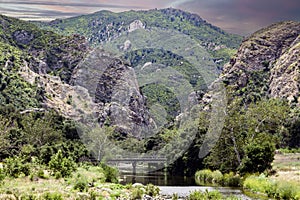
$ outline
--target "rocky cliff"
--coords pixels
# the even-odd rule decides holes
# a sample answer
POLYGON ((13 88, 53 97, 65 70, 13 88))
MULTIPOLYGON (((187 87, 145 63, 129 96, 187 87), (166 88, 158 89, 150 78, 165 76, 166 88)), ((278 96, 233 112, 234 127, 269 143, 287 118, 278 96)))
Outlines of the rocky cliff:
POLYGON ((234 95, 241 96, 245 99, 246 102, 251 102, 259 99, 265 96, 281 98, 286 98, 291 102, 299 103, 299 61, 300 61, 299 46, 300 23, 296 22, 288 21, 274 24, 253 34, 253 35, 244 40, 236 54, 225 67, 221 78, 230 90, 233 91, 234 95))
POLYGON ((71 82, 74 87, 82 87, 87 89, 95 107, 96 118, 101 127, 104 125, 115 126, 117 132, 118 132, 125 136, 133 136, 139 138, 147 137, 146 134, 150 132, 150 130, 155 128, 155 123, 151 118, 147 108, 146 107, 146 100, 140 91, 139 85, 138 85, 134 70, 126 63, 110 54, 96 48, 74 71, 71 82))

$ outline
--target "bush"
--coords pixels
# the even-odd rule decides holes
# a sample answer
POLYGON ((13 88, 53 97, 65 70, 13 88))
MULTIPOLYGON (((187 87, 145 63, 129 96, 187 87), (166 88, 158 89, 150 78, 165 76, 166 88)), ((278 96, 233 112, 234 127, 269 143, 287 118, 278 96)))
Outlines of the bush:
POLYGON ((42 179, 46 179, 50 178, 46 175, 48 174, 45 174, 44 170, 40 168, 40 170, 39 168, 37 172, 36 173, 37 177, 42 179))
POLYGON ((47 193, 43 195, 43 199, 46 200, 63 200, 63 198, 61 194, 57 193, 47 193))
POLYGON ((222 173, 218 170, 214 171, 213 170, 211 177, 212 175, 212 183, 218 185, 223 185, 223 178, 224 178, 222 173))
POLYGON ((229 173, 224 175, 224 186, 237 187, 239 187, 241 185, 242 181, 241 177, 239 175, 235 174, 232 172, 229 173))
POLYGON ((117 183, 119 182, 118 178, 119 174, 117 169, 109 166, 103 163, 100 163, 100 165, 103 170, 103 172, 105 176, 105 181, 108 182, 113 183, 117 183))
POLYGON ((204 170, 197 171, 195 175, 195 179, 197 184, 199 185, 203 185, 212 184, 213 177, 212 176, 212 171, 208 169, 204 169, 204 170))
POLYGON ((172 200, 178 200, 179 198, 178 194, 176 193, 175 192, 172 196, 172 200))
POLYGON ((146 191, 145 194, 150 195, 148 196, 154 197, 158 195, 159 195, 160 190, 159 187, 156 186, 152 184, 148 184, 146 187, 146 191))
POLYGON ((130 196, 130 198, 131 200, 135 200, 142 199, 144 192, 141 188, 133 188, 132 192, 130 196))
POLYGON ((211 185, 220 186, 220 185, 224 186, 239 187, 242 181, 240 176, 233 173, 233 172, 223 175, 219 170, 213 171, 205 169, 206 170, 201 170, 195 173, 195 180, 198 185, 211 185))
POLYGON ((4 169, 5 174, 7 174, 9 176, 16 178, 18 178, 22 173, 26 175, 24 176, 28 176, 30 173, 30 167, 28 163, 23 163, 23 160, 21 158, 17 157, 11 157, 13 158, 9 158, 5 159, 5 164, 6 162, 4 169))
POLYGON ((67 158, 63 157, 62 152, 60 149, 56 154, 52 156, 50 161, 49 164, 50 169, 52 169, 56 175, 57 171, 58 172, 60 173, 62 177, 67 177, 71 175, 71 173, 75 171, 76 169, 76 164, 71 158, 67 158))
POLYGON ((81 192, 87 191, 88 189, 88 183, 87 179, 83 177, 79 174, 78 175, 75 182, 74 188, 75 190, 79 190, 81 192))

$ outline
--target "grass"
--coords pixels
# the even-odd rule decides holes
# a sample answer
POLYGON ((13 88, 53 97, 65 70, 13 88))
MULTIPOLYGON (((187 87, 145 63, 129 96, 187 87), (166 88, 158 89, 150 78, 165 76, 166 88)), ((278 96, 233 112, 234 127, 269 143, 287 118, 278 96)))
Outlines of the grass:
POLYGON ((275 158, 272 164, 273 169, 276 173, 268 178, 263 174, 259 176, 253 175, 246 178, 243 184, 243 187, 252 191, 252 192, 264 194, 270 197, 278 199, 300 199, 300 153, 291 153, 289 152, 284 154, 282 150, 281 153, 275 155, 275 158))
POLYGON ((237 200, 240 198, 232 196, 228 197, 224 197, 219 191, 207 191, 207 190, 204 192, 198 191, 194 191, 190 193, 190 194, 187 198, 187 200, 211 200, 209 199, 218 200, 233 200, 237 200))
POLYGON ((300 187, 299 183, 295 182, 287 181, 282 181, 284 180, 278 181, 267 177, 263 175, 258 176, 252 175, 245 179, 244 184, 243 182, 243 187, 252 191, 252 192, 265 194, 269 197, 279 199, 294 199, 299 200, 300 198, 300 187))
MULTIPOLYGON (((20 198, 22 196, 33 196, 37 198, 47 199, 49 195, 49 199, 53 199, 52 196, 60 196, 64 199, 72 199, 76 198, 79 192, 85 192, 88 197, 89 194, 93 189, 92 185, 104 185, 104 175, 101 168, 97 167, 89 167, 87 168, 78 168, 78 170, 72 174, 73 175, 69 178, 62 179, 64 178, 57 179, 54 177, 50 177, 47 179, 37 178, 31 181, 29 176, 25 177, 25 176, 18 178, 6 178, 0 187, 0 194, 3 195, 13 195, 17 198, 20 198), (84 183, 86 185, 81 185, 84 183)), ((6 198, 8 198, 4 196, 3 198, 0 196, 0 199, 6 198)))
POLYGON ((43 200, 58 200, 62 199, 66 200, 83 199, 89 200, 100 199, 109 199, 113 200, 118 198, 125 199, 137 199, 142 195, 146 194, 154 197, 159 194, 159 188, 151 184, 137 188, 130 184, 128 185, 123 185, 115 183, 109 183, 105 182, 106 179, 104 171, 106 170, 98 166, 91 166, 85 165, 78 168, 70 177, 57 179, 53 176, 50 176, 45 179, 36 177, 33 179, 29 176, 25 176, 23 175, 18 178, 5 178, 0 186, 0 200, 17 199, 28 200, 26 199, 43 200))
POLYGON ((278 181, 282 181, 280 180, 287 181, 285 180, 296 182, 300 185, 300 153, 285 153, 281 154, 276 154, 272 165, 274 170, 277 172, 272 178, 278 181))

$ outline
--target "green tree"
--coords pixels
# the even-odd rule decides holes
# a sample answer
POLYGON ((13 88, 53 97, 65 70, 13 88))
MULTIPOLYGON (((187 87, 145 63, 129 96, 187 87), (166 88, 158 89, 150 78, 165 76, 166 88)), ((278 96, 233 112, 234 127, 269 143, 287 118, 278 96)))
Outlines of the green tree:
POLYGON ((22 121, 21 124, 23 127, 23 138, 27 144, 30 144, 36 146, 42 146, 48 143, 54 143, 62 140, 62 131, 58 129, 55 129, 55 124, 53 116, 49 114, 47 114, 44 116, 36 116, 33 114, 29 114, 28 116, 24 116, 22 121))
POLYGON ((248 172, 249 173, 253 173, 257 172, 261 173, 265 171, 266 169, 270 169, 272 168, 271 163, 272 163, 274 159, 275 149, 275 144, 271 137, 269 135, 262 133, 264 134, 259 134, 259 136, 246 146, 245 150, 245 154, 242 160, 242 162, 238 169, 243 174, 248 172))
POLYGON ((215 169, 219 169, 224 172, 241 170, 244 172, 264 171, 265 169, 269 168, 274 156, 274 145, 282 133, 286 118, 289 112, 289 106, 280 100, 272 99, 265 99, 255 103, 251 103, 250 105, 245 105, 241 99, 236 98, 228 107, 228 110, 226 119, 222 134, 217 144, 213 149, 210 155, 205 160, 205 164, 209 167, 215 169), (258 143, 262 140, 265 140, 265 142, 258 143), (251 163, 254 165, 250 168, 251 163), (256 164, 253 162, 259 162, 256 164))

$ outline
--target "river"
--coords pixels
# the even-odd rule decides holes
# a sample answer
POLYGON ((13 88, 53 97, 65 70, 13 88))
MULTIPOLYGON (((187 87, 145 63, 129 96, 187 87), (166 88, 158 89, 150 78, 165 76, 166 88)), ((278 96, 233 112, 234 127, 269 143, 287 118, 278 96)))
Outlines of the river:
POLYGON ((145 184, 151 183, 155 185, 159 186, 161 194, 170 196, 174 193, 177 193, 179 197, 185 197, 195 190, 204 192, 206 191, 218 190, 222 195, 227 196, 233 195, 243 200, 249 200, 257 198, 250 197, 244 194, 241 188, 219 187, 197 186, 195 182, 193 177, 170 176, 166 176, 163 172, 158 173, 146 174, 137 174, 133 177, 132 173, 127 172, 123 172, 121 175, 121 183, 125 184, 128 183, 140 183, 145 184))

